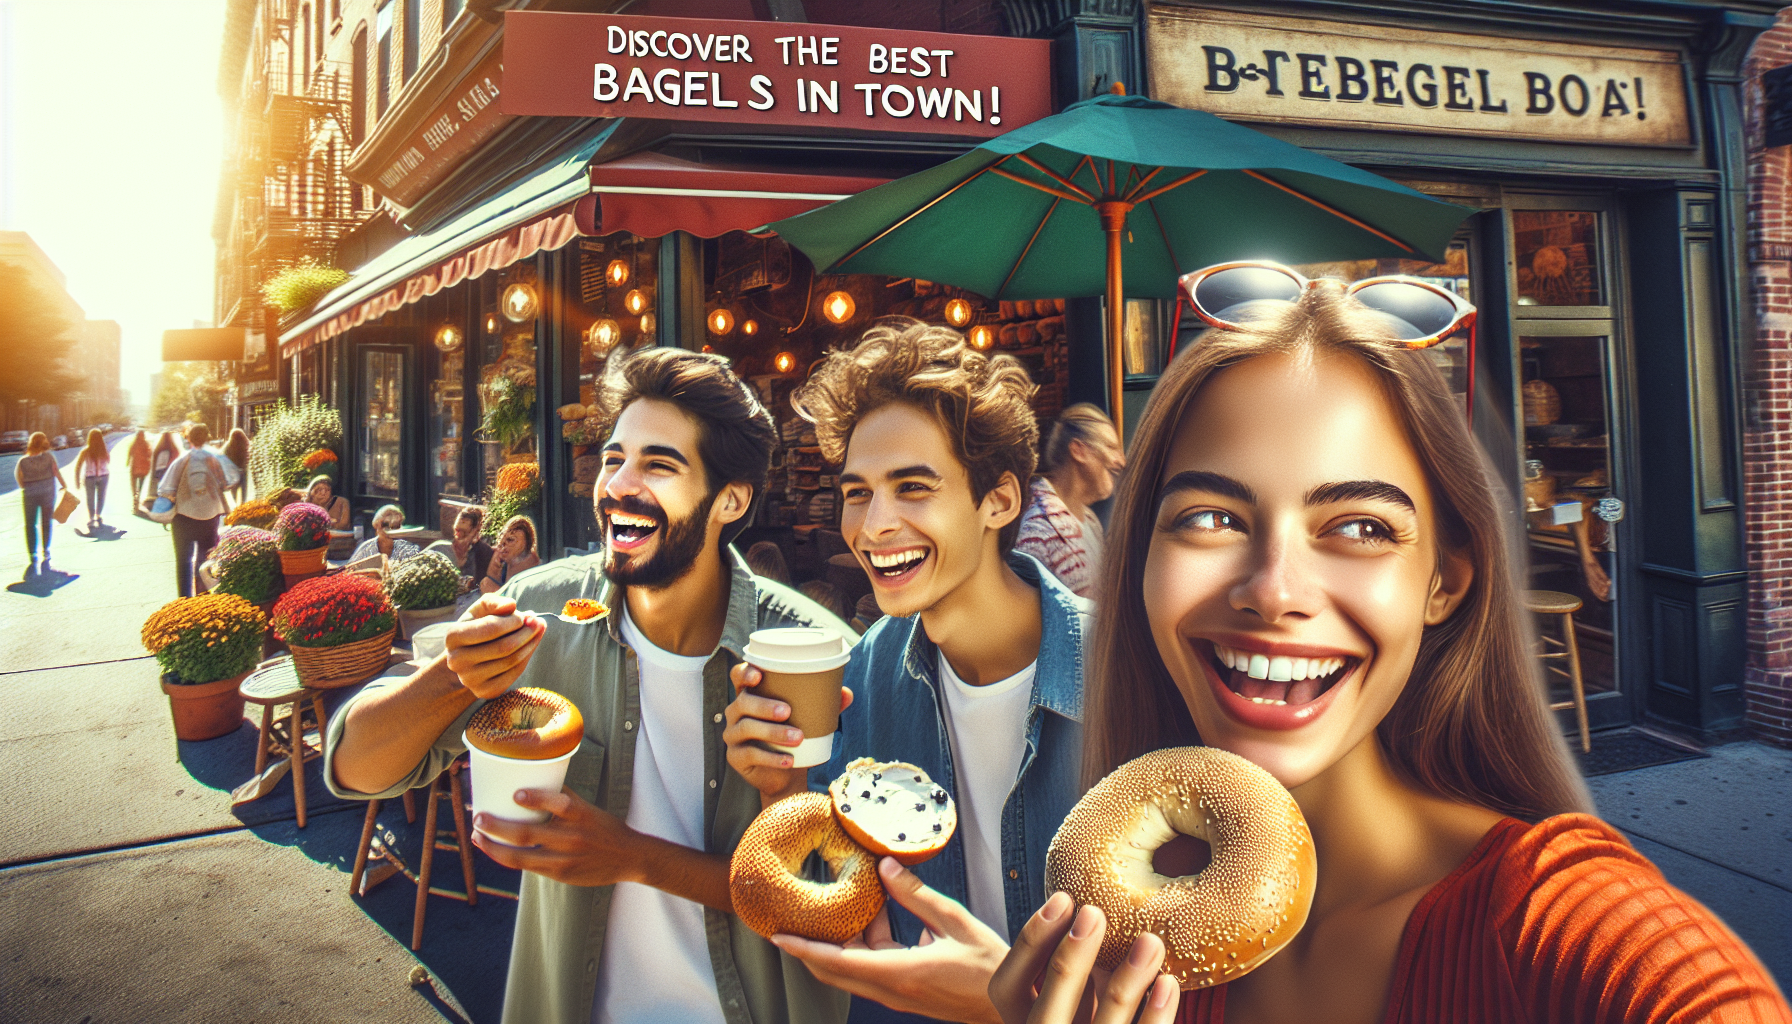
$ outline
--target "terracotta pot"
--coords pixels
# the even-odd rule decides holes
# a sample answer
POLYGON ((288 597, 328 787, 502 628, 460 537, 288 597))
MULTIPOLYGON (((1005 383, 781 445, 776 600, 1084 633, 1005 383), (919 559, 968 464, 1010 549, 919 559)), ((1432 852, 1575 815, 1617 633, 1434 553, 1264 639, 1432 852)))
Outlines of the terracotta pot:
POLYGON ((436 608, 413 610, 401 609, 397 611, 401 637, 409 642, 418 630, 435 623, 453 621, 456 617, 456 605, 452 603, 436 608))
POLYGON ((291 588, 301 581, 320 575, 325 571, 328 545, 310 549, 293 551, 283 550, 279 551, 286 587, 291 588))
POLYGON ((214 739, 234 732, 243 721, 244 701, 238 689, 248 671, 231 678, 198 684, 171 683, 169 674, 161 675, 161 688, 169 698, 175 733, 178 740, 199 741, 214 739))

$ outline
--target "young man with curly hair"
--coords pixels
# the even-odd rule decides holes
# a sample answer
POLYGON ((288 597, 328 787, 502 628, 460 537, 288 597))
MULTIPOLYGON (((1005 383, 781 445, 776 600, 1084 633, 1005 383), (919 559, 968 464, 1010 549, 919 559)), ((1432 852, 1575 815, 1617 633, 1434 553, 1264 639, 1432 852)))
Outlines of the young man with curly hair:
POLYGON ((729 762, 771 802, 805 788, 824 789, 856 757, 913 762, 955 796, 958 831, 941 854, 910 871, 886 857, 879 871, 894 900, 860 939, 841 947, 784 935, 773 940, 823 980, 854 993, 853 1021, 907 1019, 910 1013, 959 1021, 998 1020, 986 990, 1010 940, 1046 897, 1043 876, 1047 846, 1079 794, 1082 645, 1089 607, 1028 556, 1012 552, 1036 459, 1037 426, 1028 401, 1035 389, 1016 359, 978 353, 955 331, 914 321, 887 321, 871 329, 851 351, 833 352, 792 400, 812 422, 826 458, 841 465, 842 532, 885 614, 855 648, 843 681, 854 696, 842 716, 831 762, 808 773, 752 741, 793 742, 786 705, 752 693, 760 674, 744 665, 733 672, 740 695, 727 711, 729 762))
POLYGON ((817 626, 851 638, 850 628, 790 588, 753 575, 730 543, 745 525, 764 486, 777 433, 770 416, 722 357, 659 347, 613 359, 601 380, 599 403, 611 421, 594 498, 606 545, 600 555, 556 560, 511 576, 501 588, 480 598, 446 636, 447 652, 409 676, 377 678, 331 718, 325 777, 341 796, 390 797, 429 781, 463 751, 462 729, 477 706, 516 685, 555 689, 579 707, 585 738, 569 762, 564 790, 519 790, 519 802, 550 815, 540 825, 477 817, 474 842, 497 862, 524 871, 503 1012, 506 1024, 606 1024, 665 1019, 719 1024, 837 1024, 847 1011, 844 995, 821 984, 732 915, 728 858, 762 805, 759 792, 726 766, 721 711, 735 696, 728 677, 753 631, 776 626, 817 626), (594 599, 612 610, 604 620, 580 626, 548 617, 574 598, 594 599))

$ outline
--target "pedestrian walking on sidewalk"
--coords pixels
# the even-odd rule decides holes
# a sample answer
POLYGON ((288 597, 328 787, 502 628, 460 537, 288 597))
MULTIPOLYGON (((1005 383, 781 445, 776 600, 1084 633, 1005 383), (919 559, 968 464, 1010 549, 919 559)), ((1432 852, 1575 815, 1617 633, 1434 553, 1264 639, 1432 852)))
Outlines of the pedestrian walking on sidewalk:
POLYGON ((128 449, 129 466, 131 477, 131 486, 130 499, 133 510, 142 503, 144 483, 149 476, 152 462, 151 449, 144 430, 138 429, 128 449))
POLYGON ((246 497, 247 470, 250 448, 249 438, 241 428, 235 428, 231 433, 224 447, 224 456, 238 471, 240 475, 239 483, 227 492, 232 495, 236 504, 240 504, 246 497))
POLYGON ((65 492, 68 488, 61 475, 47 435, 41 431, 32 433, 27 444, 26 454, 15 463, 14 476, 21 489, 25 522, 26 540, 30 562, 28 574, 49 570, 52 519, 58 483, 65 492), (41 566, 39 559, 38 523, 42 527, 41 566))
POLYGON ((88 509, 88 531, 92 532, 103 524, 102 513, 109 481, 110 457, 103 435, 98 429, 89 431, 85 445, 75 461, 73 475, 84 484, 86 501, 88 509))
POLYGON ((162 433, 152 455, 152 469, 151 494, 159 493, 160 484, 167 470, 180 453, 172 431, 162 433))
POLYGON ((233 464, 205 447, 210 435, 204 424, 196 424, 188 430, 187 439, 190 449, 171 464, 157 489, 157 493, 173 501, 175 512, 172 529, 176 558, 177 586, 181 597, 194 596, 196 567, 205 561, 218 540, 219 523, 225 510, 223 494, 241 478, 233 464))

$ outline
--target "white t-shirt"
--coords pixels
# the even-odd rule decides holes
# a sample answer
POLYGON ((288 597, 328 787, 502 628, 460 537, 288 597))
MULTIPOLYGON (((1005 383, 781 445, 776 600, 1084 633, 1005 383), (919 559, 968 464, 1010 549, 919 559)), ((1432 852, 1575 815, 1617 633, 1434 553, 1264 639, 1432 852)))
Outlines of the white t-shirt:
MULTIPOLYGON (((618 882, 614 888, 592 1015, 593 1024, 642 1024, 646 1022, 724 1024, 706 936, 703 906, 640 883, 618 882)), ((636 831, 694 849, 703 849, 704 767, 703 671, 708 656, 681 657, 656 648, 633 624, 623 608, 620 629, 624 641, 635 653, 639 662, 641 715, 637 731, 628 825, 636 831)))
POLYGON ((983 686, 972 686, 959 679, 942 651, 938 660, 957 789, 958 833, 964 843, 969 911, 1007 941, 1010 937, 1007 923, 1001 843, 1002 816, 1007 798, 1017 779, 1025 749, 1025 727, 1037 665, 1036 661, 1009 678, 983 686))

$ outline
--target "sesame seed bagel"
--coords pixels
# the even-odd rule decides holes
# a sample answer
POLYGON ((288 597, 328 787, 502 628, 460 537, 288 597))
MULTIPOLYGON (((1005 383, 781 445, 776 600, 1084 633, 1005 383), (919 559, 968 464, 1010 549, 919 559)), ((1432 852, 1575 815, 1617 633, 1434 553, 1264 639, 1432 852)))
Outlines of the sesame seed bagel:
POLYGON ((1047 890, 1068 892, 1077 904, 1090 903, 1102 908, 1109 922, 1097 962, 1106 969, 1118 968, 1139 933, 1156 932, 1167 946, 1163 970, 1176 978, 1184 991, 1237 980, 1280 950, 1304 925, 1312 901, 1316 867, 1312 838, 1300 810, 1286 789, 1270 774, 1248 760, 1214 747, 1185 747, 1155 751, 1120 766, 1084 795, 1060 826, 1049 849, 1046 866, 1047 890), (1212 862, 1194 875, 1172 878, 1156 873, 1152 855, 1179 833, 1205 840, 1211 848, 1212 862))
POLYGON ((511 690, 487 702, 474 713, 466 727, 467 742, 490 755, 523 760, 546 760, 569 754, 580 745, 583 726, 581 713, 567 698, 555 692, 539 688, 523 687, 511 690))
POLYGON ((876 870, 877 859, 851 839, 835 818, 832 802, 826 794, 805 792, 784 799, 763 811, 746 830, 733 855, 730 867, 730 887, 735 912, 753 931, 768 938, 780 932, 840 945, 863 932, 884 904, 884 892, 876 870), (825 883, 803 879, 797 875, 810 852, 819 853, 836 881, 825 883))

